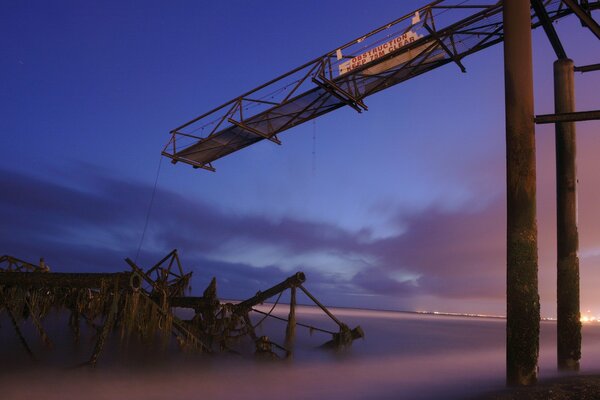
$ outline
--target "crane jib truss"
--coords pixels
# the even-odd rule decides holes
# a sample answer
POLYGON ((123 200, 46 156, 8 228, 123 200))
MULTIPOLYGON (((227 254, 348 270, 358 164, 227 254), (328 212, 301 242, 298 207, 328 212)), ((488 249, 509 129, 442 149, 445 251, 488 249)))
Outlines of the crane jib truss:
MULTIPOLYGON (((503 37, 502 1, 485 4, 468 5, 465 1, 453 5, 444 0, 437 0, 428 4, 252 90, 172 130, 170 139, 161 154, 172 159, 173 163, 181 161, 194 167, 214 171, 213 161, 265 139, 281 145, 278 134, 293 127, 344 106, 349 106, 359 112, 367 110, 364 98, 387 88, 449 63, 454 63, 465 73, 462 58, 501 42, 503 37), (444 23, 444 28, 436 28, 444 23)), ((580 6, 567 6, 564 0, 536 1, 536 11, 532 9, 532 29, 542 26, 575 12, 584 23, 580 6), (540 14, 540 5, 546 12, 540 14)), ((600 7, 600 2, 592 3, 585 2, 587 12, 600 7)))

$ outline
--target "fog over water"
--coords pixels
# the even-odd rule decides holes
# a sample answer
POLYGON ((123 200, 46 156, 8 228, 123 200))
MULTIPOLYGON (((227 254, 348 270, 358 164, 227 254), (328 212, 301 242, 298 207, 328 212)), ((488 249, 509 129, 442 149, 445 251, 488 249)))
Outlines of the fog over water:
MULTIPOLYGON (((361 324, 367 337, 356 341, 350 350, 340 354, 315 348, 330 338, 326 335, 299 327, 294 361, 264 362, 232 355, 214 356, 173 354, 154 363, 148 362, 155 357, 140 355, 123 363, 110 358, 114 348, 102 354, 98 368, 70 368, 77 358, 84 360, 92 345, 76 354, 65 354, 62 347, 72 349, 65 334, 64 343, 57 343, 53 353, 56 358, 45 360, 48 366, 35 368, 20 359, 23 354, 8 322, 1 320, 0 333, 3 345, 0 384, 3 399, 161 399, 441 399, 460 399, 504 387, 505 320, 346 309, 335 309, 334 314, 351 327, 361 324)), ((555 323, 544 321, 541 326, 540 377, 545 378, 556 376, 555 323)), ((600 325, 584 325, 583 330, 583 346, 582 373, 600 372, 600 325)), ((298 321, 332 329, 331 322, 318 309, 311 307, 298 307, 298 321)), ((268 334, 275 342, 282 343, 286 323, 269 319, 257 334, 268 334)), ((281 306, 275 312, 284 317, 288 308, 281 306)), ((62 332, 57 328, 51 332, 54 338, 62 332)))

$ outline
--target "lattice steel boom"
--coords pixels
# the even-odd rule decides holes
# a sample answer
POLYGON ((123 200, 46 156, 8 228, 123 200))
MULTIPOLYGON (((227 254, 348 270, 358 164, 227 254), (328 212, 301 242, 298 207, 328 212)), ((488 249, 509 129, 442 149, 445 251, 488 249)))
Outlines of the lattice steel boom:
MULTIPOLYGON (((367 110, 364 98, 387 88, 449 63, 454 63, 465 73, 462 58, 503 41, 502 1, 488 2, 471 5, 466 2, 456 5, 444 0, 436 0, 426 5, 254 89, 172 130, 170 140, 161 153, 174 163, 181 161, 194 167, 214 171, 213 161, 265 139, 280 145, 279 133, 343 106, 349 106, 359 112, 367 110)), ((574 13, 562 0, 535 1, 535 3, 538 13, 541 6, 545 11, 541 20, 532 9, 532 29, 574 13)), ((597 3, 587 5, 590 9, 600 7, 597 3)))

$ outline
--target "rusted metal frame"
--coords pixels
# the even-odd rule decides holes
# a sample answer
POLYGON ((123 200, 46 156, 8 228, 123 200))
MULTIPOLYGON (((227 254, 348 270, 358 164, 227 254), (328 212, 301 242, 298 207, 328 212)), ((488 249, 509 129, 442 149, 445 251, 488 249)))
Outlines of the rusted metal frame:
POLYGON ((204 169, 211 172, 215 172, 216 170, 211 164, 210 162, 203 164, 187 159, 183 157, 175 156, 173 156, 165 152, 162 152, 161 155, 170 158, 172 163, 181 162, 183 162, 190 165, 195 169, 204 169))
POLYGON ((256 88, 249 91, 243 94, 237 98, 229 101, 189 121, 172 130, 177 131, 186 127, 220 110, 237 101, 240 97, 244 98, 256 92, 308 67, 321 61, 326 57, 335 55, 335 54, 338 49, 342 50, 355 44, 359 40, 363 40, 405 20, 414 16, 415 12, 421 12, 444 1, 442 0, 436 0, 428 4, 385 25, 367 34, 353 40, 329 52, 322 56, 316 58, 291 71, 273 79, 256 88))
POLYGON ((174 257, 177 262, 179 272, 181 275, 182 278, 185 274, 178 255, 177 251, 175 251, 174 257))
POLYGON ((175 135, 174 133, 171 133, 171 137, 168 143, 166 144, 161 152, 162 155, 167 157, 172 158, 172 162, 174 163, 177 161, 173 160, 173 157, 169 157, 170 153, 167 152, 168 147, 172 144, 173 144, 173 156, 176 152, 175 135))
MULTIPOLYGON (((303 65, 290 72, 270 81, 263 85, 241 96, 241 97, 245 97, 277 81, 313 64, 313 70, 318 64, 320 60, 322 63, 323 57, 333 56, 334 52, 330 52, 325 55, 303 65)), ((414 15, 414 12, 402 17, 358 39, 362 39, 371 36, 384 30, 414 15)), ((206 113, 199 117, 175 129, 178 130, 189 125, 194 122, 223 108, 228 105, 236 102, 239 98, 227 103, 211 111, 206 113)), ((443 0, 437 0, 417 10, 419 12, 426 10, 431 6, 439 3, 443 0)), ((356 39, 343 46, 339 47, 339 49, 343 49, 355 44, 357 39, 356 39)), ((217 125, 210 135, 212 136, 218 127, 217 125)), ((287 101, 291 96, 291 92, 285 99, 287 101)), ((302 82, 298 83, 297 87, 299 87, 302 82)), ((310 74, 307 74, 304 79, 310 74)), ((235 104, 231 107, 234 108, 235 104)), ((202 165, 197 167, 203 167, 202 165)), ((226 114, 224 118, 228 115, 226 114)))
POLYGON ((222 118, 219 121, 219 122, 209 134, 205 139, 210 137, 214 135, 217 130, 225 120, 227 118, 231 116, 235 113, 236 107, 238 106, 239 102, 237 99, 229 110, 228 112, 224 114, 222 118))
MULTIPOLYGON (((206 351, 210 352, 210 348, 196 335, 189 330, 184 324, 181 320, 174 315, 171 315, 173 320, 173 327, 181 333, 189 336, 195 339, 206 351)), ((125 260, 136 273, 137 273, 148 283, 156 290, 160 291, 162 289, 154 281, 147 276, 147 274, 130 259, 126 258, 125 260)), ((145 294, 148 299, 156 304, 158 309, 165 315, 167 314, 167 311, 163 309, 160 305, 153 300, 152 296, 145 294)), ((167 301, 169 300, 167 297, 167 301)))
POLYGON ((454 37, 455 35, 453 34, 452 36, 451 34, 449 38, 452 46, 452 50, 454 54, 456 54, 458 53, 455 42, 454 37))
MULTIPOLYGON (((456 31, 455 30, 454 35, 464 35, 481 36, 485 35, 486 36, 494 36, 494 35, 498 36, 502 36, 502 34, 498 33, 492 33, 484 31, 465 30, 463 31, 456 31)), ((490 24, 490 26, 499 25, 497 24, 490 24)))
POLYGON ((172 133, 180 130, 181 129, 185 128, 190 125, 220 110, 237 101, 237 98, 236 98, 213 109, 177 127, 170 131, 172 133))
POLYGON ((113 295, 113 300, 111 304, 109 312, 105 319, 103 327, 94 348, 94 350, 87 363, 88 365, 95 366, 97 362, 99 356, 104 346, 105 342, 115 323, 117 318, 118 309, 120 294, 119 289, 119 285, 117 282, 114 286, 113 295))
MULTIPOLYGON (((332 111, 342 107, 346 104, 342 103, 336 103, 331 105, 323 106, 324 101, 320 104, 322 105, 312 108, 313 112, 309 117, 305 118, 302 122, 305 122, 318 117, 332 111)), ((289 127, 297 126, 300 122, 296 122, 289 127)))
POLYGON ((167 299, 170 307, 179 308, 187 308, 192 309, 205 308, 211 304, 210 300, 204 297, 200 296, 174 296, 167 299))
POLYGON ((202 137, 198 136, 182 132, 173 132, 174 135, 179 135, 195 139, 200 140, 205 139, 202 137))
POLYGON ((11 265, 15 265, 17 269, 21 270, 23 268, 30 271, 35 271, 38 267, 38 266, 11 256, 7 255, 3 255, 5 256, 0 257, 0 264, 4 263, 4 262, 8 263, 10 269, 11 265))
POLYGON ((195 169, 201 168, 199 169, 204 169, 211 172, 216 172, 216 169, 212 166, 211 162, 206 163, 201 165, 198 163, 194 163, 198 165, 193 165, 191 166, 195 169))
MULTIPOLYGON (((258 121, 251 121, 254 122, 258 122, 265 123, 265 122, 271 126, 272 131, 275 131, 277 134, 287 129, 288 123, 293 121, 308 110, 318 101, 324 99, 322 103, 328 99, 323 97, 329 93, 324 93, 319 96, 312 102, 301 110, 296 112, 287 114, 271 112, 269 114, 274 115, 269 117, 265 116, 258 121), (271 122, 276 119, 288 118, 292 117, 290 122, 290 120, 280 127, 273 130, 271 122)), ((322 107, 320 105, 313 109, 317 110, 322 107)))
MULTIPOLYGON (((455 34, 459 29, 471 26, 482 20, 489 18, 494 15, 500 13, 502 10, 502 3, 498 2, 475 14, 467 17, 439 31, 436 30, 436 33, 441 37, 445 37, 451 34, 455 34)), ((488 27, 488 25, 481 25, 475 29, 479 29, 488 27)), ((496 23, 492 23, 491 26, 498 24, 496 23)), ((432 24, 433 26, 433 18, 431 18, 432 24)), ((435 31, 435 25, 434 28, 435 31)))
POLYGON ((562 122, 591 121, 589 120, 600 120, 600 110, 595 110, 591 111, 573 112, 566 113, 562 113, 539 115, 535 116, 534 120, 536 124, 544 124, 562 122))
MULTIPOLYGON (((320 104, 316 106, 312 106, 304 109, 298 116, 308 111, 313 111, 308 116, 299 121, 295 118, 288 121, 289 125, 286 125, 285 129, 288 129, 301 123, 308 121, 326 113, 341 107, 342 107, 346 104, 342 102, 330 105, 324 106, 323 104, 330 98, 325 95, 318 98, 317 100, 321 100, 320 104)), ((281 128, 279 131, 282 132, 281 128)))
MULTIPOLYGON (((466 26, 476 23, 476 22, 495 14, 501 11, 501 5, 496 4, 482 11, 464 19, 438 32, 438 34, 445 36, 452 33, 457 27, 466 26)), ((388 55, 385 59, 390 59, 402 53, 409 51, 430 41, 427 36, 414 42, 410 45, 403 47, 388 55)), ((356 69, 353 73, 356 75, 378 63, 382 60, 375 60, 356 69)), ((414 58, 404 65, 407 66, 411 65, 413 60, 414 60, 423 54, 428 53, 435 47, 435 42, 414 58)), ((425 16, 423 24, 425 24, 429 18, 434 24, 431 10, 426 10, 425 16)), ((375 87, 376 89, 380 88, 381 84, 375 87)), ((440 66, 447 62, 441 62, 440 66)), ((386 84, 387 82, 382 82, 382 84, 386 84)), ((374 91, 370 91, 369 93, 374 93, 374 91)), ((396 72, 403 71, 401 69, 396 72)))
POLYGON ((536 15, 544 30, 553 49, 556 54, 558 59, 566 59, 567 55, 558 35, 541 0, 530 0, 532 8, 534 9, 536 15))
POLYGON ((315 76, 322 76, 326 79, 327 72, 331 80, 332 78, 333 80, 333 71, 331 65, 331 61, 332 55, 327 55, 329 56, 324 57, 322 61, 322 68, 321 68, 316 72, 315 76))
POLYGON ((361 108, 366 111, 368 108, 360 98, 357 98, 336 84, 335 82, 328 79, 323 75, 318 77, 324 82, 322 82, 314 78, 312 80, 316 84, 353 108, 360 113, 362 112, 361 108))
POLYGON ((433 16, 432 9, 430 8, 425 11, 425 16, 423 20, 423 24, 426 24, 428 20, 431 20, 433 24, 433 16))
MULTIPOLYGON (((187 153, 191 155, 219 149, 225 147, 232 149, 232 152, 237 150, 236 146, 235 148, 230 144, 232 140, 228 141, 230 142, 224 143, 220 143, 216 145, 202 149, 197 150, 187 153)), ((205 166, 214 172, 214 167, 213 169, 210 161, 204 164, 199 163, 192 160, 187 159, 183 157, 178 157, 178 160, 188 163, 194 166, 194 168, 202 168, 207 169, 203 167, 205 166)), ((208 138, 203 139, 202 143, 208 142, 218 135, 208 138)), ((218 134, 221 135, 226 131, 223 131, 218 134)))
POLYGON ((304 108, 298 112, 292 115, 295 115, 289 120, 283 126, 279 128, 279 132, 280 132, 286 129, 291 126, 294 121, 301 115, 308 110, 315 104, 324 97, 326 99, 320 104, 323 104, 327 99, 327 97, 323 94, 315 99, 314 101, 310 103, 304 108))
POLYGON ((361 93, 361 91, 358 83, 357 76, 352 76, 353 79, 349 79, 349 81, 351 81, 354 86, 354 91, 357 93, 361 93))
POLYGON ((4 292, 2 287, 0 287, 0 305, 3 305, 7 313, 21 344, 28 354, 32 360, 36 361, 36 358, 21 330, 19 326, 18 322, 7 300, 6 300, 4 292))
MULTIPOLYGON (((194 151, 188 154, 195 154, 207 151, 213 150, 217 150, 227 148, 232 149, 228 153, 218 152, 217 156, 213 158, 212 162, 213 161, 233 152, 247 146, 235 147, 230 144, 235 140, 239 139, 234 136, 225 143, 220 143, 219 145, 207 148, 194 151)), ((203 139, 195 144, 204 143, 215 138, 216 137, 220 136, 226 132, 226 130, 222 130, 216 134, 203 139)), ((207 164, 210 171, 214 172, 215 170, 212 166, 211 161, 203 165, 199 163, 195 162, 192 164, 195 164, 194 168, 201 168, 206 169, 207 164)))
POLYGON ((239 122, 229 118, 228 121, 229 122, 234 125, 244 130, 259 136, 263 138, 271 141, 279 145, 281 145, 282 144, 280 140, 276 137, 276 133, 270 136, 269 135, 249 126, 245 125, 243 122, 239 122))
POLYGON ((239 116, 240 120, 244 120, 243 111, 243 100, 244 99, 240 98, 237 104, 238 104, 239 112, 239 116))
POLYGON ((494 5, 495 4, 491 4, 486 5, 462 5, 434 6, 430 7, 433 9, 484 9, 494 5))
MULTIPOLYGON (((456 53, 452 52, 446 45, 437 33, 428 24, 424 23, 423 26, 438 43, 441 47, 451 58, 457 65, 461 70, 461 72, 465 73, 466 69, 460 60, 456 53)), ((450 34, 446 37, 452 37, 452 34, 450 34)))
MULTIPOLYGON (((222 147, 232 147, 230 144, 231 140, 226 143, 220 143, 219 145, 202 149, 187 153, 190 154, 195 154, 207 151, 218 149, 222 147)), ((210 137, 205 138, 195 144, 189 147, 191 147, 197 145, 201 143, 205 143, 210 141, 219 136, 220 136, 226 132, 225 130, 224 130, 210 137)))
POLYGON ((217 157, 214 158, 216 159, 220 158, 232 152, 237 151, 238 147, 236 147, 230 143, 237 141, 235 140, 239 141, 239 137, 234 136, 236 135, 231 135, 232 137, 224 144, 219 147, 216 147, 217 153, 217 157), (228 148, 232 148, 233 150, 229 152, 223 152, 225 151, 223 150, 228 148))
POLYGON ((499 42, 503 39, 504 34, 499 32, 503 30, 503 26, 502 24, 499 26, 493 31, 487 34, 488 35, 478 42, 473 46, 472 45, 471 49, 464 53, 470 54, 474 52, 482 50, 484 47, 485 49, 484 44, 493 37, 498 35, 497 41, 496 41, 491 44, 495 44, 499 42))
POLYGON ((365 35, 359 37, 337 48, 333 51, 328 53, 323 57, 336 55, 335 54, 337 50, 343 50, 357 43, 357 42, 361 42, 368 38, 389 28, 409 18, 411 18, 418 12, 426 11, 432 7, 440 3, 445 0, 437 0, 423 6, 418 9, 399 18, 377 29, 372 31, 365 35))
POLYGON ((7 286, 29 287, 38 288, 42 287, 46 288, 55 287, 86 288, 100 288, 106 280, 117 282, 123 287, 129 284, 131 277, 131 272, 109 273, 66 273, 44 272, 2 272, 0 275, 0 286, 7 286))
MULTIPOLYGON (((409 75, 404 81, 414 77, 422 73, 421 68, 426 62, 426 58, 427 56, 433 48, 438 47, 435 42, 431 47, 418 56, 414 58, 411 62, 406 64, 392 73, 383 78, 382 81, 365 93, 365 97, 373 94, 387 87, 390 80, 394 80, 401 73, 407 70, 409 75), (416 60, 418 57, 419 61, 416 65, 412 65, 412 61, 416 60)), ((425 70, 434 69, 442 65, 452 62, 450 58, 433 62, 431 67, 425 70)))
MULTIPOLYGON (((174 153, 172 157, 171 157, 163 152, 162 154, 170 158, 174 161, 182 161, 192 165, 195 168, 199 168, 214 172, 216 171, 214 167, 209 163, 201 164, 193 161, 176 155, 177 152, 174 153)), ((237 103, 235 103, 226 114, 222 117, 220 121, 211 132, 208 136, 200 140, 197 144, 204 142, 219 135, 219 132, 215 134, 215 132, 223 122, 230 114, 235 112, 235 108, 237 107, 237 103)), ((189 154, 193 154, 204 151, 206 150, 200 150, 189 154)), ((227 146, 227 144, 223 144, 218 147, 227 146)))
POLYGON ((280 103, 268 101, 260 100, 256 99, 244 98, 242 100, 250 102, 266 104, 271 105, 279 105, 280 103))
MULTIPOLYGON (((484 29, 492 27, 496 27, 501 24, 502 26, 503 22, 501 18, 496 22, 494 22, 488 23, 471 28, 466 28, 469 29, 484 29)), ((464 32, 469 33, 468 31, 462 31, 460 29, 452 31, 456 34, 459 34, 464 32)), ((485 17, 487 18, 499 13, 500 12, 499 10, 494 13, 493 13, 485 17)), ((473 34, 486 34, 487 32, 483 31, 485 32, 476 32, 473 34)), ((470 23, 465 26, 467 27, 472 24, 470 23)))
POLYGON ((581 73, 596 71, 600 70, 600 64, 591 64, 593 65, 581 66, 576 66, 574 67, 574 71, 579 72, 583 72, 581 73))
POLYGON ((135 273, 139 274, 151 287, 157 291, 161 291, 163 289, 159 287, 155 281, 151 279, 147 273, 143 271, 143 269, 138 266, 135 262, 128 258, 124 259, 129 266, 133 269, 135 273))
POLYGON ((147 271, 147 274, 149 274, 158 269, 162 263, 163 263, 168 259, 173 257, 173 255, 176 255, 177 251, 177 249, 174 249, 159 261, 151 268, 147 271))
POLYGON ((220 106, 197 117, 174 129, 173 131, 177 131, 186 127, 228 106, 228 105, 235 104, 241 98, 245 98, 252 94, 281 80, 296 73, 321 60, 326 55, 317 58, 306 63, 301 66, 294 69, 261 85, 260 86, 249 91, 236 98, 229 101, 220 106))
MULTIPOLYGON (((214 161, 235 151, 240 150, 263 139, 256 139, 256 140, 248 142, 235 148, 229 145, 221 144, 205 149, 199 150, 194 153, 217 149, 226 146, 230 149, 228 153, 222 154, 222 153, 217 157, 213 158, 214 161)), ((310 117, 302 120, 302 122, 312 119, 343 106, 343 103, 337 103, 327 107, 327 109, 322 111, 313 113, 310 117)), ((320 96, 301 111, 294 114, 298 116, 310 109, 317 101, 323 99, 321 105, 327 100, 327 96, 324 95, 320 96)), ((278 132, 285 130, 282 128, 288 129, 298 124, 296 122, 297 117, 290 119, 286 125, 278 130, 278 132)), ((195 162, 192 160, 185 160, 182 158, 181 160, 193 166, 193 168, 202 168, 199 163, 195 162)), ((210 162, 206 163, 212 167, 207 170, 214 172, 215 170, 210 162)), ((323 108, 323 106, 319 106, 313 109, 317 110, 323 108)))
POLYGON ((315 62, 313 66, 308 72, 296 85, 288 94, 282 101, 280 104, 281 105, 285 104, 289 99, 295 92, 306 80, 313 72, 317 67, 319 64, 319 62, 315 62))
POLYGON ((573 13, 577 15, 583 24, 590 29, 599 40, 600 38, 600 27, 596 21, 584 10, 582 9, 580 5, 576 2, 572 0, 562 0, 562 2, 566 4, 573 12, 573 13))
MULTIPOLYGON (((169 262, 169 263, 167 271, 169 275, 173 275, 173 276, 181 278, 182 276, 176 274, 172 272, 173 263, 176 261, 177 257, 177 252, 175 251, 169 262)), ((179 262, 178 261, 180 271, 182 272, 181 269, 179 262)))
POLYGON ((301 287, 301 285, 306 279, 304 273, 298 271, 297 273, 287 278, 278 284, 264 291, 260 291, 253 297, 234 305, 234 311, 240 315, 248 312, 255 306, 262 303, 266 300, 292 287, 301 287))
POLYGON ((361 92, 357 84, 355 79, 350 76, 346 77, 342 77, 345 79, 338 79, 336 82, 336 86, 338 86, 340 90, 342 90, 347 93, 355 99, 359 99, 362 103, 362 99, 360 96, 361 92))
POLYGON ((344 103, 349 106, 356 110, 357 112, 361 113, 362 109, 350 99, 345 98, 334 90, 334 89, 319 81, 314 78, 313 77, 313 82, 319 86, 331 95, 337 98, 344 103))
POLYGON ((301 284, 297 286, 320 308, 339 326, 342 327, 345 325, 340 321, 322 304, 306 289, 301 284))
MULTIPOLYGON (((316 327, 298 322, 296 322, 296 325, 310 329, 314 331, 317 331, 333 335, 337 333, 335 332, 316 327)), ((288 319, 274 315, 270 314, 269 317, 275 319, 285 322, 288 322, 288 319)), ((268 313, 253 308, 251 311, 255 312, 262 315, 266 315, 268 313)))
POLYGON ((24 299, 26 305, 29 310, 29 316, 31 319, 41 338, 44 345, 51 349, 52 343, 46 331, 43 326, 39 317, 35 312, 34 308, 33 308, 29 297, 25 295, 24 299))

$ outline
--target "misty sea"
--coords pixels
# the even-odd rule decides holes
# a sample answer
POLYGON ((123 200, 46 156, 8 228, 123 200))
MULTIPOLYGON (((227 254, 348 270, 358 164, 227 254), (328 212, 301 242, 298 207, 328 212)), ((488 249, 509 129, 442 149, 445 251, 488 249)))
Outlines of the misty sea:
MULTIPOLYGON (((263 362, 231 355, 176 355, 154 363, 125 363, 111 362, 109 354, 103 354, 97 368, 72 368, 53 361, 52 366, 34 367, 11 359, 19 354, 20 349, 9 324, 4 321, 0 327, 2 341, 0 383, 1 399, 71 399, 75 400, 126 399, 346 399, 462 399, 503 388, 505 372, 505 319, 435 315, 352 309, 333 309, 333 314, 352 328, 360 324, 366 337, 355 341, 352 347, 341 354, 319 348, 330 336, 298 327, 293 361, 263 362)), ((555 322, 543 321, 541 325, 540 358, 540 378, 557 377, 555 322)), ((600 324, 586 324, 583 328, 583 353, 581 369, 584 374, 600 372, 600 324)), ((333 322, 316 307, 298 306, 297 321, 334 330, 333 322)), ((285 322, 269 319, 256 332, 268 336, 275 342, 282 343, 285 332, 285 322)), ((285 317, 289 308, 279 305, 274 314, 285 317)), ((78 355, 85 358, 89 347, 78 355)))

